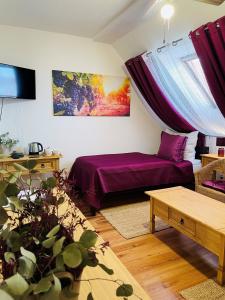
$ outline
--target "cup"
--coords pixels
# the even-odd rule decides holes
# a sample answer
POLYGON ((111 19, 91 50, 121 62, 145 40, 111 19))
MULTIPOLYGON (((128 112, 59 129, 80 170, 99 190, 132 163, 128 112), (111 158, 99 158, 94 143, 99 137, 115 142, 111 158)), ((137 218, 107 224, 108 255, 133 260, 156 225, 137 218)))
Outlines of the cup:
POLYGON ((43 155, 44 154, 46 156, 51 156, 52 154, 52 150, 50 149, 44 149, 43 155))
POLYGON ((219 149, 218 147, 218 157, 224 157, 224 148, 220 147, 219 149))

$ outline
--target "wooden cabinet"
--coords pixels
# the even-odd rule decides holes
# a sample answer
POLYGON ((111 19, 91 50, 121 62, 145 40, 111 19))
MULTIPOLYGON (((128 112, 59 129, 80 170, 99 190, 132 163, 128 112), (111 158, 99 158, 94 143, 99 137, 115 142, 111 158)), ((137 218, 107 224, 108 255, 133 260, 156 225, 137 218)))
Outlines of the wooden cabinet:
MULTIPOLYGON (((16 159, 8 158, 0 159, 0 169, 3 169, 11 173, 17 172, 14 166, 14 163, 21 164, 26 161, 31 160, 35 160, 37 163, 34 169, 38 171, 40 173, 50 173, 54 171, 59 170, 59 161, 61 157, 60 155, 53 155, 49 156, 41 156, 35 157, 25 156, 22 158, 16 159)), ((23 175, 25 175, 29 172, 26 171, 22 171, 23 175)), ((1 175, 0 179, 2 179, 3 175, 1 175)), ((6 175, 8 174, 4 175, 4 176, 8 176, 6 175)))
POLYGON ((220 157, 216 154, 202 154, 201 157, 202 163, 202 167, 203 167, 216 160, 220 159, 224 159, 225 157, 220 157))

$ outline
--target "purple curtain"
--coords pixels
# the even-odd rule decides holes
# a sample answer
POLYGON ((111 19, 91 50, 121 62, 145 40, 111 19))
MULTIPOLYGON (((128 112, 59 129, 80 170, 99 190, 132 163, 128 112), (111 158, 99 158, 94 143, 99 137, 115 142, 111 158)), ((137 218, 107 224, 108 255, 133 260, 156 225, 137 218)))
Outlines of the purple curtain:
POLYGON ((216 21, 207 24, 200 27, 194 31, 190 33, 191 38, 197 54, 201 62, 202 67, 204 71, 208 84, 216 102, 220 110, 225 118, 225 16, 216 21))
POLYGON ((141 54, 137 57, 129 59, 125 64, 129 72, 137 87, 148 104, 151 108, 162 121, 170 127, 175 130, 179 132, 191 132, 196 130, 178 113, 162 92, 144 61, 141 54))

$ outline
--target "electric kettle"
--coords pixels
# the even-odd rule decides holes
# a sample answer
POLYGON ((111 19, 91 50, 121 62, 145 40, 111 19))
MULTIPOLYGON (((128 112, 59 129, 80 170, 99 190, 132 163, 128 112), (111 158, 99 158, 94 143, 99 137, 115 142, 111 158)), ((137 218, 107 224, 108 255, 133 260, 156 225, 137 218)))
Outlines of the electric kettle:
POLYGON ((39 153, 43 151, 43 147, 42 144, 41 144, 38 142, 33 142, 29 144, 29 155, 39 155, 39 153))

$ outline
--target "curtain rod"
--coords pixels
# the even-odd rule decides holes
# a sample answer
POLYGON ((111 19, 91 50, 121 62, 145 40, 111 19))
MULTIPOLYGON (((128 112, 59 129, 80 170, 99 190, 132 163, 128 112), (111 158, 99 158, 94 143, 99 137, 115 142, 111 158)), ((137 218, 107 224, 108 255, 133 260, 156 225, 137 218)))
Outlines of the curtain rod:
MULTIPOLYGON (((184 39, 182 38, 172 41, 171 45, 173 46, 177 46, 178 43, 184 39)), ((160 53, 162 49, 166 48, 169 44, 170 46, 170 43, 166 43, 168 44, 162 46, 158 48, 157 47, 157 52, 160 53)), ((151 54, 153 52, 151 51, 150 51, 146 53, 147 56, 151 54)))
MULTIPOLYGON (((172 46, 176 46, 179 42, 183 40, 183 38, 181 38, 171 42, 172 46)), ((167 46, 171 44, 167 43, 167 44, 162 46, 158 48, 157 47, 157 51, 159 54, 162 50, 163 49, 167 47, 167 46)), ((152 52, 153 51, 150 51, 146 53, 146 56, 150 55, 152 52)), ((221 26, 217 23, 216 22, 216 27, 218 28, 221 26)), ((200 35, 198 31, 196 31, 196 35, 200 35)), ((207 26, 204 30, 209 30, 207 26)), ((189 38, 191 38, 190 36, 189 34, 189 38)))
MULTIPOLYGON (((196 30, 196 35, 199 36, 201 34, 197 31, 196 30)), ((207 27, 205 27, 204 30, 207 31, 210 29, 207 27)), ((220 26, 217 22, 216 27, 219 28, 220 28, 220 26)))

